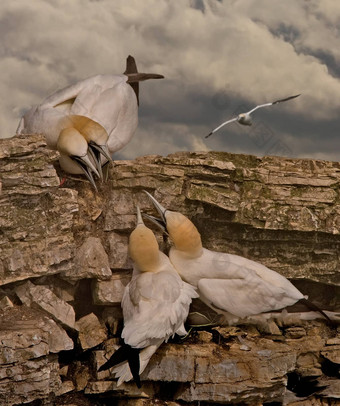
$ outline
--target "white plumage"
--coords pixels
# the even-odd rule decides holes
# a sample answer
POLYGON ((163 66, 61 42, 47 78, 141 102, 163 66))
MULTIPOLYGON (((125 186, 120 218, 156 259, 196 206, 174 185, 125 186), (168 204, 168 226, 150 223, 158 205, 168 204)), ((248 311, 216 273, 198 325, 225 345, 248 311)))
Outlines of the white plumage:
MULTIPOLYGON (((227 322, 232 322, 238 319, 284 308, 304 298, 303 294, 284 277, 276 272, 257 262, 235 255, 207 250, 202 247, 200 235, 193 223, 186 217, 180 213, 167 210, 153 197, 146 192, 161 215, 165 227, 174 245, 170 250, 169 257, 173 265, 182 278, 193 286, 197 288, 200 299, 217 312, 224 315, 227 322)), ((153 216, 147 216, 152 220, 159 223, 153 216)))
MULTIPOLYGON (((33 107, 22 117, 17 130, 17 134, 27 134, 36 133, 43 134, 46 138, 47 145, 52 149, 58 149, 58 141, 61 131, 66 128, 74 127, 76 122, 80 121, 82 125, 78 125, 77 129, 82 135, 82 128, 91 126, 91 131, 83 135, 91 147, 90 140, 103 156, 97 163, 95 156, 91 157, 99 172, 101 163, 107 161, 113 153, 119 150, 129 143, 135 132, 138 124, 138 82, 142 80, 162 78, 163 75, 138 73, 134 58, 130 56, 127 59, 126 73, 119 75, 96 75, 80 81, 54 93, 37 106, 33 107)), ((83 173, 83 168, 73 169, 72 173, 83 173)), ((68 172, 68 167, 61 162, 63 169, 68 172)))
MULTIPOLYGON (((124 324, 122 335, 124 343, 134 348, 141 349, 139 375, 143 372, 151 357, 161 344, 176 333, 182 335, 186 334, 184 325, 192 298, 199 296, 193 287, 182 280, 172 265, 168 257, 159 250, 157 241, 152 231, 144 225, 138 208, 138 225, 131 235, 129 242, 129 253, 134 262, 134 267, 132 279, 125 289, 122 301, 124 324)), ((119 378, 118 385, 131 379, 132 375, 127 360, 111 369, 115 376, 119 378)))
POLYGON ((270 106, 283 102, 290 100, 299 96, 301 95, 299 94, 297 95, 291 96, 286 98, 277 100, 273 102, 262 104, 255 107, 249 111, 244 113, 240 113, 238 116, 228 120, 224 122, 213 130, 207 135, 204 137, 206 138, 210 137, 213 133, 217 132, 219 129, 228 124, 236 121, 240 124, 249 126, 252 125, 252 119, 251 114, 255 111, 261 108, 270 106))

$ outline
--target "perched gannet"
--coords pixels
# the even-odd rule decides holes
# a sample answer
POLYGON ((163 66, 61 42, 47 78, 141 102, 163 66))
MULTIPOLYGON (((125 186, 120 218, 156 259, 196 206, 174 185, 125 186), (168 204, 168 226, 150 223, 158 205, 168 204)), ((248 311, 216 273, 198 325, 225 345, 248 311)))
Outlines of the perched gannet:
POLYGON ((115 366, 112 371, 118 379, 118 385, 133 378, 140 388, 140 380, 139 375, 143 372, 151 357, 161 344, 176 333, 182 335, 187 334, 183 324, 187 317, 192 298, 199 296, 193 287, 182 280, 170 262, 169 258, 159 250, 157 241, 152 231, 144 225, 139 208, 137 208, 137 226, 130 236, 129 243, 129 254, 134 264, 132 279, 125 289, 123 296, 122 303, 124 326, 121 336, 125 342, 104 365, 100 367, 99 371, 105 370, 115 366))
POLYGON ((248 125, 248 126, 252 125, 252 121, 251 114, 258 109, 261 108, 274 105, 283 102, 293 99, 301 95, 299 94, 297 95, 291 96, 283 99, 277 100, 273 102, 260 105, 257 106, 248 112, 239 114, 238 116, 227 121, 223 123, 213 130, 207 135, 204 137, 206 138, 210 137, 212 134, 216 132, 225 125, 235 121, 243 125, 248 125))
MULTIPOLYGON (((83 134, 80 128, 76 127, 89 143, 91 149, 98 151, 102 156, 102 161, 107 161, 114 152, 124 147, 131 139, 137 127, 138 121, 139 81, 162 78, 164 76, 156 74, 138 73, 134 57, 128 56, 126 71, 120 75, 97 75, 83 80, 56 92, 47 98, 40 104, 30 109, 21 119, 17 130, 17 134, 39 133, 45 135, 47 144, 52 149, 58 149, 58 140, 61 130, 74 126, 74 120, 79 121, 79 117, 84 117, 93 122, 91 131, 83 134)), ((101 173, 99 167, 100 163, 94 162, 99 173, 101 173)), ((83 173, 80 167, 78 173, 83 173)))
POLYGON ((169 255, 170 261, 182 278, 193 286, 197 288, 200 299, 218 313, 223 315, 227 323, 233 323, 239 319, 281 309, 301 301, 313 310, 319 311, 328 319, 327 315, 306 299, 302 293, 296 288, 283 276, 261 264, 237 255, 211 251, 203 248, 200 235, 194 224, 183 214, 165 209, 153 196, 146 192, 161 216, 161 220, 148 215, 144 215, 161 226, 168 234, 174 245, 170 250, 169 255))

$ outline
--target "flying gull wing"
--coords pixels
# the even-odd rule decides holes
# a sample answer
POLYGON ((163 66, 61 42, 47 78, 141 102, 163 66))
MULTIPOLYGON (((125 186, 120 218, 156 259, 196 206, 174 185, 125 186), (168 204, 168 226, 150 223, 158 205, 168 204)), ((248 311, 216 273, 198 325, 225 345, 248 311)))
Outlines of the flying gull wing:
POLYGON ((223 123, 219 126, 213 130, 207 135, 206 134, 205 138, 211 137, 210 136, 221 128, 225 125, 235 121, 237 121, 237 117, 235 118, 234 118, 223 123))
POLYGON ((256 110, 260 108, 270 106, 274 104, 275 103, 267 103, 265 104, 259 105, 254 108, 245 114, 250 114, 256 110))
POLYGON ((286 98, 277 100, 271 103, 272 104, 274 105, 275 104, 287 101, 295 98, 301 95, 299 94, 297 95, 291 96, 286 98))

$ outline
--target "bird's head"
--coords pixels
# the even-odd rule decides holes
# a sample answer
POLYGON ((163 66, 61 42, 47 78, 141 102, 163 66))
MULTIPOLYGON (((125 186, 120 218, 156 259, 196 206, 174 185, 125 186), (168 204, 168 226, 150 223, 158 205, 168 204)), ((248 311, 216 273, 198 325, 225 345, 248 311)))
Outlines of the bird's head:
POLYGON ((146 227, 142 219, 141 213, 139 208, 137 205, 137 224, 135 228, 130 235, 129 240, 129 254, 131 258, 137 267, 139 271, 144 272, 149 272, 156 271, 160 263, 159 251, 159 247, 155 236, 151 229, 146 227))
POLYGON ((160 219, 149 215, 144 215, 148 218, 161 228, 161 229, 167 233, 173 242, 177 250, 181 251, 187 255, 195 257, 201 253, 202 245, 200 234, 194 224, 185 216, 181 213, 165 209, 154 197, 145 191, 151 200, 161 217, 160 219))
POLYGON ((101 157, 103 156, 107 161, 112 161, 111 155, 108 148, 107 143, 109 137, 107 132, 104 127, 97 122, 85 116, 79 115, 71 115, 70 118, 73 127, 78 130, 88 143, 89 152, 96 166, 98 172, 101 174, 102 161, 101 157))
POLYGON ((62 130, 59 135, 57 145, 57 149, 61 155, 61 162, 65 162, 63 166, 64 169, 67 170, 67 166, 73 163, 77 165, 84 173, 96 190, 96 186, 92 174, 93 171, 99 178, 100 176, 96 168, 91 160, 88 155, 88 144, 86 140, 78 130, 73 127, 69 127, 62 130))

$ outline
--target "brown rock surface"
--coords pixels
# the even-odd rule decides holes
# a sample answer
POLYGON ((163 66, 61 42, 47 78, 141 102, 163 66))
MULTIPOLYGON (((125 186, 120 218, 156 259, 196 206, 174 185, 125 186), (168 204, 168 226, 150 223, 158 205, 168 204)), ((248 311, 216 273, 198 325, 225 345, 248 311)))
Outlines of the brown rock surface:
MULTIPOLYGON (((63 186, 59 188, 57 153, 46 148, 43 136, 33 135, 0 140, 0 387, 0 403, 8 406, 53 398, 53 404, 96 404, 96 396, 109 399, 113 396, 119 405, 197 405, 197 402, 256 405, 273 402, 288 405, 300 405, 304 402, 327 405, 340 403, 338 391, 340 331, 327 326, 324 321, 267 323, 254 326, 220 327, 192 334, 187 340, 162 345, 142 375, 145 382, 140 392, 131 382, 118 388, 107 372, 98 374, 96 370, 118 342, 121 325, 121 312, 117 304, 132 271, 127 249, 128 237, 135 224, 135 207, 138 202, 143 211, 155 213, 142 189, 149 190, 165 206, 182 212, 191 218, 201 232, 204 246, 214 250, 235 253, 260 262, 288 277, 312 300, 328 310, 340 311, 340 218, 339 214, 340 164, 335 162, 240 155, 225 153, 177 153, 167 157, 149 156, 130 161, 118 161, 105 184, 99 184, 97 195, 83 178, 68 178, 63 186), (315 382, 326 388, 306 394, 305 382, 315 382), (82 338, 74 331, 75 319, 82 338), (69 337, 62 326, 68 326, 69 337), (25 305, 21 306, 15 293, 25 305), (83 322, 90 318, 94 323, 83 322)), ((162 248, 167 249, 168 245, 158 231, 157 236, 162 248)))

